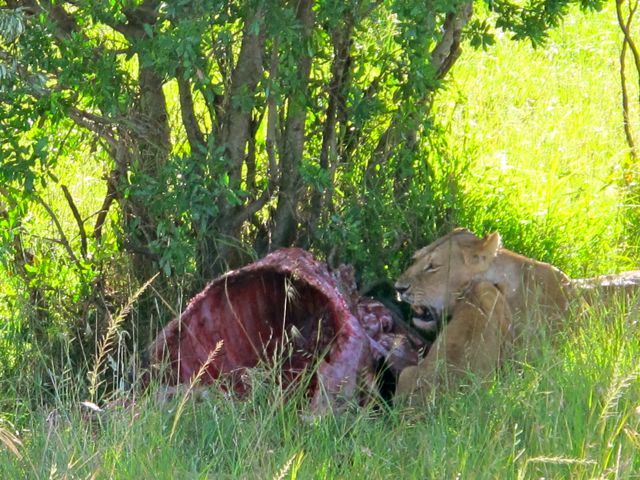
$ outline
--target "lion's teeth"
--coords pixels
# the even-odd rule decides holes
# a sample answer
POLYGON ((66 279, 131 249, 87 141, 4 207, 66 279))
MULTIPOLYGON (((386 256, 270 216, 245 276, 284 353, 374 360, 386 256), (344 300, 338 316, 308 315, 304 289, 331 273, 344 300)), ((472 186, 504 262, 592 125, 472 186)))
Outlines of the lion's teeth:
POLYGON ((437 329, 437 321, 434 320, 428 321, 423 320, 419 318, 414 317, 412 320, 415 327, 422 331, 427 332, 435 332, 437 329))
POLYGON ((412 308, 414 311, 418 316, 422 316, 424 313, 424 308, 417 306, 412 306, 412 308))

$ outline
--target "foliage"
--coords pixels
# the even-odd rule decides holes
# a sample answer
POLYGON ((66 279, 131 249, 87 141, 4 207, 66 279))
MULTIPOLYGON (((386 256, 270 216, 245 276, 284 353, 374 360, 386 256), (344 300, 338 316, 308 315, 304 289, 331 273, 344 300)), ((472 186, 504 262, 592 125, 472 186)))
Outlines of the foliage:
MULTIPOLYGON (((65 161, 67 141, 84 154, 104 159, 106 190, 91 233, 84 218, 77 227, 80 240, 102 246, 104 214, 117 202, 122 236, 117 244, 132 254, 137 277, 144 280, 159 266, 168 275, 197 271, 201 280, 247 259, 246 251, 259 253, 293 243, 326 251, 342 237, 345 226, 358 236, 365 223, 352 217, 356 208, 366 217, 407 209, 410 201, 426 207, 440 200, 431 193, 416 199, 410 191, 429 191, 446 180, 433 178, 434 165, 450 161, 428 139, 434 136, 430 111, 432 95, 458 57, 460 38, 471 16, 471 3, 451 0, 432 5, 408 1, 290 2, 201 0, 197 2, 163 4, 159 2, 128 3, 62 2, 50 6, 34 1, 6 1, 2 16, 2 90, 7 108, 0 121, 3 144, 2 180, 13 188, 3 196, 32 198, 52 183, 51 174, 65 161), (369 198, 379 199, 379 205, 370 205, 369 198)), ((532 3, 526 10, 504 1, 496 6, 495 23, 539 44, 566 11, 567 2, 532 3)), ((394 235, 408 220, 403 216, 383 229, 376 255, 384 258, 406 239, 394 235)), ((491 43, 487 20, 468 29, 482 45, 491 43)), ((442 228, 442 218, 427 218, 442 228)), ((372 274, 381 274, 382 264, 374 266, 372 274)), ((70 257, 78 246, 68 244, 70 257)))
MULTIPOLYGON (((434 106, 435 93, 446 81, 465 37, 474 45, 488 47, 495 43, 496 26, 542 46, 549 28, 558 24, 571 2, 496 3, 473 20, 469 1, 449 0, 432 4, 405 0, 286 2, 272 0, 169 2, 53 2, 5 0, 0 4, 0 223, 0 258, 8 279, 0 288, 0 302, 15 352, 42 352, 59 368, 68 354, 80 365, 90 356, 110 314, 125 302, 128 293, 161 270, 165 277, 154 286, 169 305, 176 305, 184 289, 187 297, 213 276, 279 246, 294 245, 310 248, 333 263, 352 262, 366 283, 395 276, 416 246, 461 223, 482 230, 506 225, 489 221, 493 210, 510 213, 508 235, 518 237, 518 222, 531 211, 512 209, 508 195, 486 208, 487 191, 467 179, 472 175, 478 146, 461 148, 434 106)), ((568 237, 540 240, 535 236, 552 229, 532 225, 521 250, 544 259, 568 237)), ((148 334, 170 314, 149 297, 141 314, 128 325, 148 334)), ((582 7, 599 8, 599 3, 580 2, 582 7)))

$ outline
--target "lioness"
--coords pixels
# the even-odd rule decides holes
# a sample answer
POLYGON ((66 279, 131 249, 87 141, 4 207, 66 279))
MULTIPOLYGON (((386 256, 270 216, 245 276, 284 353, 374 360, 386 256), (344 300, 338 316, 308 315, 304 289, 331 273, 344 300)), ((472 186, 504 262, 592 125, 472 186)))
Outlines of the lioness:
POLYGON ((550 318, 559 319, 568 307, 570 298, 574 295, 572 283, 568 276, 551 265, 524 257, 501 247, 501 239, 498 233, 492 233, 481 239, 466 229, 457 229, 416 252, 413 257, 414 262, 398 279, 395 286, 402 300, 412 305, 418 316, 414 321, 416 326, 426 328, 428 324, 420 323, 423 317, 430 315, 432 321, 451 309, 466 286, 473 280, 485 280, 498 286, 504 294, 514 316, 527 311, 533 305, 546 311, 550 318))
MULTIPOLYGON (((511 313, 502 318, 497 310, 489 320, 503 325, 505 321, 511 321, 513 337, 520 337, 526 324, 534 317, 557 327, 563 318, 572 300, 577 299, 592 302, 613 292, 638 290, 640 283, 640 271, 636 271, 587 279, 573 280, 552 265, 522 256, 501 247, 501 239, 498 233, 492 233, 481 239, 467 229, 457 229, 416 252, 413 257, 413 264, 400 276, 395 285, 400 298, 411 305, 416 315, 413 319, 414 325, 422 330, 435 331, 439 320, 451 314, 453 324, 461 297, 466 304, 471 300, 463 293, 472 284, 483 285, 488 282, 501 292, 511 313)), ((402 396, 413 389, 420 389, 419 379, 426 376, 418 373, 432 368, 427 365, 416 368, 409 368, 401 374, 397 390, 398 395, 402 396)), ((469 348, 487 349, 494 365, 501 349, 483 339, 451 339, 457 330, 447 328, 448 336, 447 343, 453 345, 465 341, 469 348)), ((467 366, 478 373, 483 373, 486 365, 476 365, 466 360, 481 356, 480 352, 453 355, 447 348, 446 362, 450 364, 458 362, 458 358, 462 358, 461 369, 467 366)), ((469 322, 482 322, 485 317, 472 314, 469 322)))
POLYGON ((492 283, 480 280, 469 285, 452 309, 450 321, 437 338, 425 358, 420 361, 418 365, 405 368, 400 374, 396 388, 396 399, 408 399, 413 406, 421 405, 428 399, 430 390, 438 384, 466 372, 471 372, 480 377, 484 377, 496 370, 504 353, 510 342, 511 311, 502 292, 492 283))

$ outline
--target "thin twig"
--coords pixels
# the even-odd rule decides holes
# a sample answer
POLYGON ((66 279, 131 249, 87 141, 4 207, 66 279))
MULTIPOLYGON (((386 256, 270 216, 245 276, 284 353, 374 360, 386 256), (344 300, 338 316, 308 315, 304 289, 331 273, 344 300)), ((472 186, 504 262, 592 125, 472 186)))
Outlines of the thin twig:
POLYGON ((267 114, 266 149, 268 160, 268 166, 269 188, 274 189, 276 185, 276 182, 279 177, 278 167, 275 150, 276 140, 277 107, 275 93, 275 81, 278 76, 279 65, 278 50, 278 42, 274 38, 272 49, 270 63, 268 84, 269 94, 267 100, 267 114))
POLYGON ((61 185, 61 188, 78 226, 79 233, 81 242, 81 253, 83 258, 86 259, 88 251, 87 238, 86 233, 84 227, 84 223, 76 205, 66 185, 61 185))
POLYGON ((63 245, 68 254, 70 258, 76 265, 80 270, 84 270, 84 267, 79 260, 75 254, 66 236, 58 218, 55 213, 52 209, 41 197, 37 195, 33 195, 34 199, 44 208, 50 217, 59 233, 60 237, 60 244, 63 245))
POLYGON ((638 2, 632 7, 630 3, 628 16, 626 20, 623 18, 622 5, 623 0, 616 0, 616 13, 619 26, 623 33, 623 40, 619 59, 620 71, 621 94, 623 121, 624 130, 631 157, 634 160, 638 158, 637 148, 635 142, 629 118, 629 107, 628 90, 626 74, 626 61, 627 49, 631 50, 639 76, 640 82, 640 56, 631 36, 629 32, 633 17, 638 6, 638 2))
POLYGON ((117 194, 116 186, 117 178, 119 174, 118 170, 114 169, 107 180, 107 191, 104 199, 99 211, 97 212, 97 216, 93 231, 93 236, 96 242, 100 243, 102 238, 102 229, 111 206, 117 194))

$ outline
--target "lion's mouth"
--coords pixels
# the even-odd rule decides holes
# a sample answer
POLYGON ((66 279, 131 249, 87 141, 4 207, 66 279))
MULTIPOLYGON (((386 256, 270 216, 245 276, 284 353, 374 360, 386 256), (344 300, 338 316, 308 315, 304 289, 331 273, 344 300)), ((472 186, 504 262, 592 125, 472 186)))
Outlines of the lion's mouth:
POLYGON ((412 305, 411 307, 414 314, 412 321, 413 325, 419 330, 428 334, 436 334, 439 328, 441 321, 441 314, 434 308, 430 306, 424 306, 412 305))

